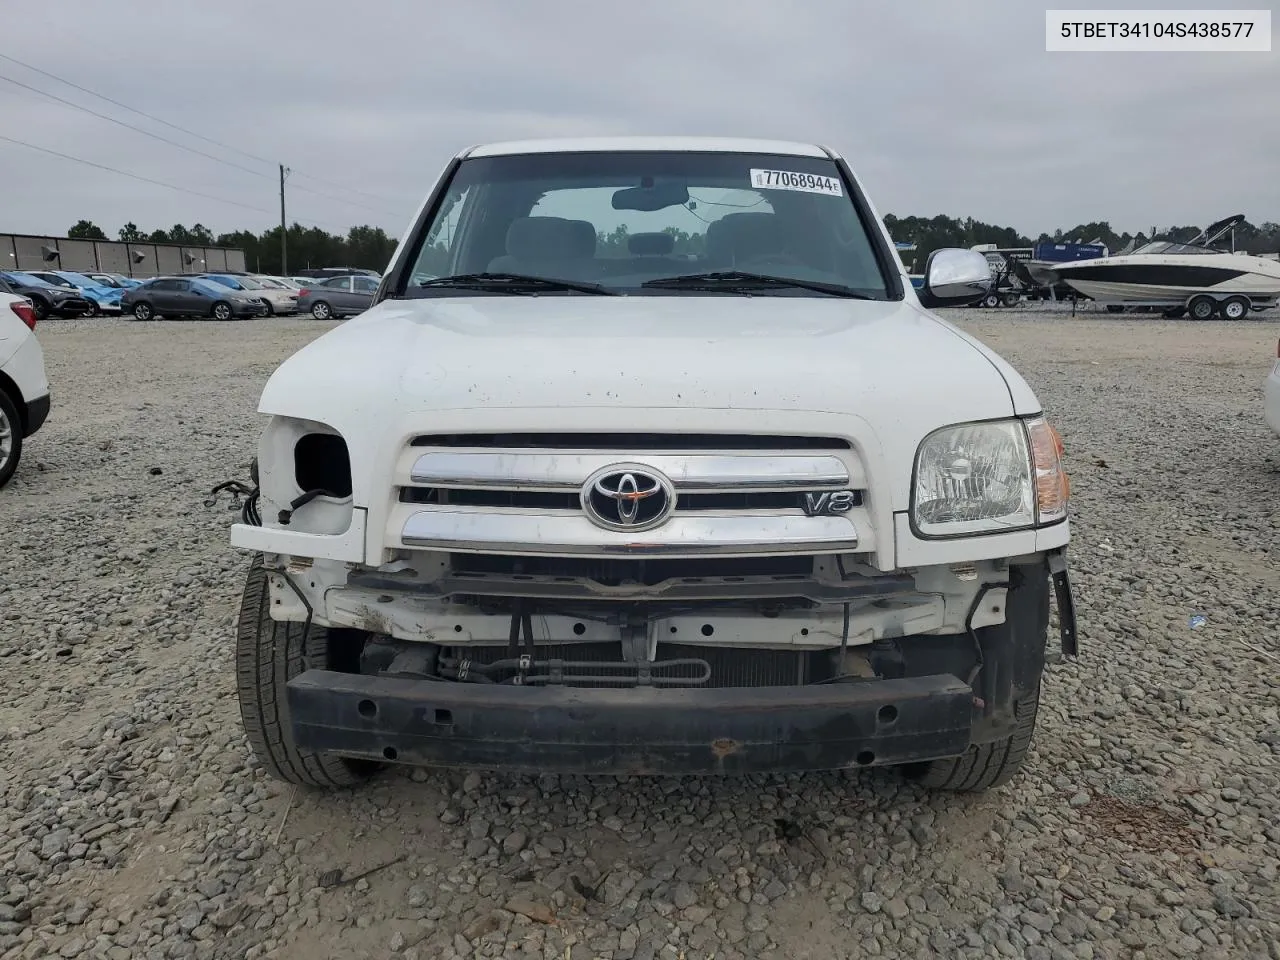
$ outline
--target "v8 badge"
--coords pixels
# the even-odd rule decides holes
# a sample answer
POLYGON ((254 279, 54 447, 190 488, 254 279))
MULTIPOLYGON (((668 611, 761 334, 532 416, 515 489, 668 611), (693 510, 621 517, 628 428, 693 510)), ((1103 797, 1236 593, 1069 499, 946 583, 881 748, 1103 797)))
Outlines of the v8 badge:
POLYGON ((858 503, 854 491, 843 490, 830 492, 811 492, 804 495, 803 508, 806 516, 840 515, 848 512, 858 503))

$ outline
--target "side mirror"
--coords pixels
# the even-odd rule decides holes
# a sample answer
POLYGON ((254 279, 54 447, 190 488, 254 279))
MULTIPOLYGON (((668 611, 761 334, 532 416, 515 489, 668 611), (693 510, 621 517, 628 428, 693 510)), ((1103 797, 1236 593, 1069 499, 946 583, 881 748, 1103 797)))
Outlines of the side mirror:
POLYGON ((978 302, 993 289, 994 283, 989 262, 983 254, 976 251, 957 248, 942 248, 931 253, 925 266, 923 286, 917 294, 922 306, 929 307, 965 305, 978 302))

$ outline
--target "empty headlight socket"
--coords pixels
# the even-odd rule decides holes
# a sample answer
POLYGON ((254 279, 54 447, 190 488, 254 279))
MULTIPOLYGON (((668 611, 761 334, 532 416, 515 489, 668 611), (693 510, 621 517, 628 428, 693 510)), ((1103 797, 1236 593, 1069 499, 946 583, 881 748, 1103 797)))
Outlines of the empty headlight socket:
POLYGON ((304 492, 289 504, 289 509, 279 511, 279 522, 284 525, 288 524, 294 511, 317 497, 326 496, 342 499, 351 496, 352 484, 349 451, 343 438, 337 434, 309 433, 299 438, 294 448, 295 482, 304 492))
POLYGON ((309 433, 299 438, 294 448, 295 477, 298 487, 304 491, 321 489, 338 498, 350 496, 352 492, 351 468, 348 448, 343 438, 337 434, 309 433))

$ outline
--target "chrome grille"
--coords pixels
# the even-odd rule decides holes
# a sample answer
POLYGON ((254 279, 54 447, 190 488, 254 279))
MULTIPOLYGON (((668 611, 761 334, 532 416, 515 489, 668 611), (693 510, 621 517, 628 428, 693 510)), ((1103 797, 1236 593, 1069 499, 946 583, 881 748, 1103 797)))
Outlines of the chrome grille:
POLYGON ((840 438, 782 435, 733 434, 578 433, 507 433, 418 435, 410 444, 415 447, 528 449, 561 450, 664 450, 701 451, 713 449, 768 450, 850 450, 849 441, 840 438))
POLYGON ((401 545, 440 550, 532 556, 623 556, 640 557, 755 556, 863 552, 873 548, 862 463, 846 440, 818 437, 719 435, 585 434, 419 435, 398 459, 392 533, 401 545), (589 480, 614 468, 654 472, 672 493, 670 512, 654 522, 631 527, 601 522, 598 503, 584 510, 584 488, 589 480), (813 510, 815 498, 841 492, 842 511, 813 510))

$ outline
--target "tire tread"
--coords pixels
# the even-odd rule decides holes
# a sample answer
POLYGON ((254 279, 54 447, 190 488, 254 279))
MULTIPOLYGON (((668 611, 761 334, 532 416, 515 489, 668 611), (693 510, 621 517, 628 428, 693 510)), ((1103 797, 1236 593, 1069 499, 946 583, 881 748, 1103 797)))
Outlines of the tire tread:
POLYGON ((256 555, 246 579, 238 623, 236 651, 237 689, 244 729, 254 755, 275 778, 302 786, 334 788, 358 785, 368 779, 368 774, 352 761, 299 748, 292 740, 286 692, 287 681, 307 669, 328 666, 327 630, 315 627, 306 629, 304 624, 277 621, 269 616, 270 595, 266 569, 261 565, 261 557, 256 555))
POLYGON ((1019 771, 1025 759, 1032 741, 1038 709, 1039 685, 1030 696, 1017 702, 1014 708, 1016 728, 1009 737, 988 743, 971 745, 965 753, 958 757, 929 761, 910 773, 911 779, 929 788, 965 792, 979 792, 1005 784, 1019 771))
POLYGON ((0 464, 0 487, 5 486, 16 472, 23 451, 23 426, 19 416, 17 405, 7 392, 0 388, 0 409, 4 410, 5 416, 9 423, 12 434, 11 440, 12 446, 10 457, 6 462, 0 464))

